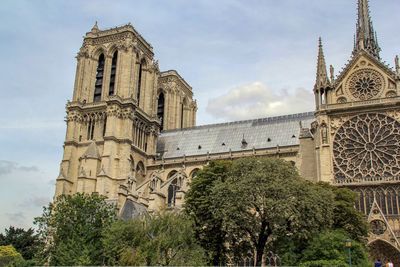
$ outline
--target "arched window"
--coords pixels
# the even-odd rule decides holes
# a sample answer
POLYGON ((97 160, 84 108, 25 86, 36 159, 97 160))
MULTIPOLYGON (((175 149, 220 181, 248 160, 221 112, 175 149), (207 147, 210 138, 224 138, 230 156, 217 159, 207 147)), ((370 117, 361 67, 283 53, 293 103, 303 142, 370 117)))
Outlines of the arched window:
POLYGON ((109 95, 113 95, 114 93, 115 82, 116 72, 116 68, 118 55, 118 51, 116 51, 113 56, 112 60, 111 71, 110 78, 109 95))
POLYGON ((142 77, 143 68, 144 60, 142 60, 139 66, 138 80, 137 91, 137 102, 139 106, 140 100, 140 93, 141 89, 142 77))
POLYGON ((176 194, 176 193, 180 188, 178 184, 177 183, 177 179, 175 178, 170 184, 168 188, 168 206, 175 206, 176 194))
POLYGON ((384 215, 387 215, 386 204, 386 198, 385 193, 381 190, 377 190, 375 194, 375 197, 378 205, 381 209, 384 215))
POLYGON ((89 119, 88 126, 87 140, 93 140, 94 136, 95 122, 95 120, 93 119, 89 119))
POLYGON ((95 87, 94 94, 94 102, 97 102, 101 100, 102 87, 103 83, 104 67, 104 62, 105 62, 103 53, 99 57, 96 75, 95 87))
POLYGON ((136 167, 136 177, 137 183, 138 185, 142 183, 143 181, 144 183, 145 177, 145 171, 143 163, 140 161, 139 161, 136 167))
POLYGON ((160 120, 161 118, 161 130, 163 130, 164 118, 164 102, 165 104, 164 94, 162 93, 160 93, 158 99, 157 112, 157 116, 160 120))
POLYGON ((373 202, 374 196, 372 191, 368 190, 365 193, 365 207, 366 215, 369 215, 373 202))
POLYGON ((199 170, 198 168, 197 168, 193 170, 190 175, 191 179, 192 179, 196 177, 199 170))
POLYGON ((168 174, 167 179, 168 180, 174 175, 178 172, 175 170, 174 170, 172 171, 168 174))

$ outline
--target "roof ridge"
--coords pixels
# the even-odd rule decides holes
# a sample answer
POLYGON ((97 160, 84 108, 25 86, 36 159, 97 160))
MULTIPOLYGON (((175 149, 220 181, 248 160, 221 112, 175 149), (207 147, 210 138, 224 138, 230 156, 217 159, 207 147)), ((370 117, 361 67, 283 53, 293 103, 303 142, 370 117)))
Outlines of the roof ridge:
POLYGON ((184 131, 189 130, 200 129, 210 127, 214 127, 226 125, 230 125, 246 123, 254 122, 277 121, 283 119, 293 119, 301 117, 310 116, 314 116, 314 111, 309 111, 311 112, 306 112, 298 113, 283 115, 253 119, 236 121, 226 122, 222 123, 208 124, 191 127, 187 128, 179 129, 166 130, 161 133, 167 133, 184 131))

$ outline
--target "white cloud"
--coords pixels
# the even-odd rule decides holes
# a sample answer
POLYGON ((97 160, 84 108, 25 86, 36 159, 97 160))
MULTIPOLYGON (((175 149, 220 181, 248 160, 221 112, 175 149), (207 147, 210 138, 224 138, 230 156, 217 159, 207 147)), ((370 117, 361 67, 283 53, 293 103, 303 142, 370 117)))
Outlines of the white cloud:
POLYGON ((266 85, 260 82, 254 82, 231 90, 225 94, 208 101, 207 112, 218 118, 223 118, 231 120, 238 120, 249 119, 272 116, 311 111, 314 109, 313 94, 305 89, 299 88, 292 92, 286 90, 282 90, 279 92, 274 92, 266 85))

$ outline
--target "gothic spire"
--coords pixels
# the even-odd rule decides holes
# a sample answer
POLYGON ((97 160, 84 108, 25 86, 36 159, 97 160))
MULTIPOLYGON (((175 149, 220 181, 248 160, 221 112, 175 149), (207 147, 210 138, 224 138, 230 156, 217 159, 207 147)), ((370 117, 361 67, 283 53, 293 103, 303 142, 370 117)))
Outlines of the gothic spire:
POLYGON ((355 42, 353 51, 353 55, 356 55, 359 51, 364 50, 368 52, 373 56, 378 59, 380 59, 379 54, 380 50, 381 50, 378 44, 377 38, 375 33, 373 27, 369 12, 368 0, 358 0, 358 18, 356 28, 355 42))
POLYGON ((325 60, 323 52, 322 41, 320 36, 319 41, 319 47, 318 58, 317 69, 316 80, 315 89, 319 89, 318 90, 322 88, 325 89, 329 87, 330 86, 330 82, 327 73, 325 60))

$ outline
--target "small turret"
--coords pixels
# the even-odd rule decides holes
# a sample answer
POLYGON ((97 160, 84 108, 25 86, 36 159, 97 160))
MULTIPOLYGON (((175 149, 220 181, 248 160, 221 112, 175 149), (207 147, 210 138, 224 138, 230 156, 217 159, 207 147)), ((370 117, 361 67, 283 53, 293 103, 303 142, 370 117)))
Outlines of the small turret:
POLYGON ((319 45, 318 60, 317 65, 316 82, 314 88, 314 92, 316 99, 316 106, 319 110, 319 106, 326 103, 326 99, 328 90, 331 88, 331 83, 328 77, 327 72, 323 49, 321 37, 319 39, 319 45))

